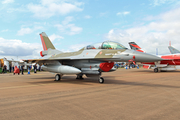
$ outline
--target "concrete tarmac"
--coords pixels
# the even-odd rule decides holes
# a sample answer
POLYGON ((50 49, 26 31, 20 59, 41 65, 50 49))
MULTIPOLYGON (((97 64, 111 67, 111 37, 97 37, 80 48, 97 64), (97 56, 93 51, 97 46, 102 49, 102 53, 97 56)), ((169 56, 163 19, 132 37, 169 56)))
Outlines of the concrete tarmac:
POLYGON ((64 76, 60 82, 54 82, 54 74, 47 72, 38 72, 37 74, 31 73, 31 75, 24 75, 0 74, 0 120, 84 120, 88 119, 103 120, 169 120, 176 120, 180 119, 180 71, 155 73, 151 70, 133 68, 129 70, 123 69, 119 69, 115 72, 103 73, 102 75, 105 80, 105 84, 101 84, 96 80, 90 78, 86 78, 83 80, 76 80, 76 75, 64 76))

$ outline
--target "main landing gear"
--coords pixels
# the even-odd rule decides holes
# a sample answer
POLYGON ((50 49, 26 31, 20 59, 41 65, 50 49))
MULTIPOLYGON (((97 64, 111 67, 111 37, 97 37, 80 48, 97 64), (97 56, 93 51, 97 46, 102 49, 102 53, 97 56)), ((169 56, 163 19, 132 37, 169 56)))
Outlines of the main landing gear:
MULTIPOLYGON (((62 76, 63 75, 57 74, 55 76, 55 80, 53 81, 60 81, 62 76)), ((100 82, 101 84, 104 83, 104 78, 102 77, 98 77, 99 84, 100 82)), ((78 74, 76 79, 85 79, 81 76, 83 76, 83 74, 78 74)), ((96 78, 97 80, 97 75, 96 78)))
POLYGON ((55 81, 60 81, 61 79, 61 75, 60 74, 56 74, 54 82, 55 81))
POLYGON ((158 68, 155 68, 154 71, 156 73, 159 71, 158 68))
POLYGON ((76 80, 77 79, 84 79, 82 76, 84 75, 82 74, 77 74, 76 80))

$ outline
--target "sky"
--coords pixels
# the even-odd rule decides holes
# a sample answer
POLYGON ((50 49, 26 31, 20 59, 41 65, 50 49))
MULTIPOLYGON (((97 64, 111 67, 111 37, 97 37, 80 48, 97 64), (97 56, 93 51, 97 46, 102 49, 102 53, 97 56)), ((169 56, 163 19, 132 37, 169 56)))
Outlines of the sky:
POLYGON ((59 51, 68 52, 76 51, 87 45, 102 42, 107 40, 119 42, 129 49, 128 42, 135 42, 147 53, 156 54, 156 49, 158 49, 158 54, 170 54, 168 48, 170 40, 172 46, 180 50, 180 1, 176 0, 125 0, 54 0, 13 0, 0 0, 0 58, 5 57, 9 59, 13 58, 18 60, 21 59, 27 59, 40 58, 39 52, 43 50, 39 34, 44 31, 47 34, 54 45, 59 51))

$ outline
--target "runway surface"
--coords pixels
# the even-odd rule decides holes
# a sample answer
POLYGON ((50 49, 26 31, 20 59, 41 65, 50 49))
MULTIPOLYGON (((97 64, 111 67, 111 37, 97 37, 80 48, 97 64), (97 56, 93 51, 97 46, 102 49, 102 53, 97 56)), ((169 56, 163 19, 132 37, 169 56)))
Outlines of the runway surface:
POLYGON ((151 70, 141 69, 129 69, 131 70, 119 69, 115 72, 103 73, 102 75, 105 80, 105 84, 101 84, 96 80, 90 78, 86 78, 83 80, 76 80, 76 75, 64 76, 60 82, 53 82, 55 74, 47 72, 38 72, 37 74, 31 73, 31 75, 24 75, 0 74, 0 120, 48 120, 83 120, 87 119, 92 120, 92 119, 99 120, 160 120, 171 120, 180 119, 180 71, 155 73, 151 70))

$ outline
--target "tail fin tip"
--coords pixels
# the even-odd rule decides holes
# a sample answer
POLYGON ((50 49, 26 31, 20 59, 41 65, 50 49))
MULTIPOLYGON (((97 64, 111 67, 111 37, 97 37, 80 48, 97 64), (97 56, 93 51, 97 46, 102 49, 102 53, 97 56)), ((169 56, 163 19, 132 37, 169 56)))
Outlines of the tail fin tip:
POLYGON ((46 33, 45 32, 41 32, 43 33, 40 33, 40 35, 47 37, 48 37, 46 33))

